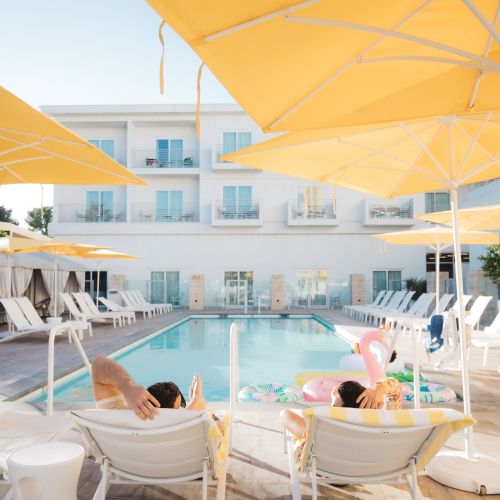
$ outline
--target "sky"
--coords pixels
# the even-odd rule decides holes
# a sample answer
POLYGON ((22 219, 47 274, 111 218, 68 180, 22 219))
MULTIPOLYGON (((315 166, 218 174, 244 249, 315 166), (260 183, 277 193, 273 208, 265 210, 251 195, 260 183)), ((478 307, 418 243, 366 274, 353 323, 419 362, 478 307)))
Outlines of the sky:
MULTIPOLYGON (((158 36, 160 18, 145 0, 26 0, 20 1, 0 0, 0 84, 36 108, 43 105, 70 104, 127 104, 192 103, 196 102, 196 77, 200 60, 187 44, 166 25, 163 30, 165 41, 165 94, 159 94, 159 66, 161 47, 158 36)), ((0 204, 12 209, 14 218, 24 224, 27 210, 41 205, 41 189, 39 185, 2 185, 0 189, 0 204)), ((201 90, 201 102, 206 103, 235 102, 209 71, 204 67, 201 90)), ((43 199, 45 205, 52 205, 52 186, 44 186, 43 199)))

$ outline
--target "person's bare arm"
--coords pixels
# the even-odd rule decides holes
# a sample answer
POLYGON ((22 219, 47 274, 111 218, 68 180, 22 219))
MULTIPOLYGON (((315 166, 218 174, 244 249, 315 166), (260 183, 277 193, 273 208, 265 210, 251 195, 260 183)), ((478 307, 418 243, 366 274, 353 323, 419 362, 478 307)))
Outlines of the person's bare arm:
POLYGON ((152 419, 157 411, 156 407, 160 406, 159 402, 143 387, 135 383, 132 378, 121 365, 106 357, 102 356, 97 356, 92 363, 92 375, 95 400, 97 401, 122 394, 128 405, 140 418, 144 419, 148 418, 152 419))
POLYGON ((366 389, 357 399, 360 404, 359 408, 382 409, 384 406, 386 396, 392 397, 393 394, 399 386, 399 382, 391 378, 385 378, 378 381, 374 387, 366 389))
POLYGON ((289 409, 281 410, 280 417, 280 421, 287 430, 297 437, 302 436, 306 428, 305 421, 303 417, 294 412, 289 409))
POLYGON ((189 396, 190 402, 186 405, 186 409, 195 410, 201 411, 206 409, 207 403, 203 396, 202 391, 202 383, 201 379, 198 374, 194 374, 193 380, 189 392, 189 396))

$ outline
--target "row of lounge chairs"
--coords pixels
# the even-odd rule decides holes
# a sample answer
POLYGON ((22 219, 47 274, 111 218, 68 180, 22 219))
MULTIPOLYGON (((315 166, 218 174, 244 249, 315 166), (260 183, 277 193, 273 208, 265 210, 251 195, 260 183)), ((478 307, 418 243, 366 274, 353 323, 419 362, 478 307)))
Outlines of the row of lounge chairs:
MULTIPOLYGON (((138 290, 120 292, 120 296, 124 303, 123 307, 102 297, 98 298, 108 310, 104 312, 100 311, 88 293, 77 292, 71 295, 67 293, 60 293, 60 297, 68 310, 70 315, 70 320, 62 323, 52 322, 44 322, 30 301, 27 297, 7 298, 0 299, 6 313, 11 334, 1 339, 0 342, 11 340, 21 336, 37 332, 44 332, 49 333, 55 330, 59 333, 63 333, 68 326, 72 327, 78 332, 80 340, 84 339, 82 334, 86 331, 90 337, 93 333, 91 323, 96 322, 112 321, 114 327, 136 322, 136 312, 142 312, 144 317, 150 318, 158 314, 163 314, 172 310, 171 304, 149 304, 138 290)), ((68 335, 70 342, 72 337, 68 335)))

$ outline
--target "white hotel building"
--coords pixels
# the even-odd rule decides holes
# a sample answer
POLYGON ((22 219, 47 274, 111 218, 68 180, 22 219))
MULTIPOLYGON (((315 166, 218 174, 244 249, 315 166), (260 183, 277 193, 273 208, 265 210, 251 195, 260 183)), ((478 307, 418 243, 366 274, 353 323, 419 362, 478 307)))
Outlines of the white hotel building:
POLYGON ((54 186, 54 221, 50 227, 50 234, 60 238, 105 246, 141 257, 139 261, 109 260, 100 264, 104 271, 103 288, 123 285, 142 289, 153 300, 167 300, 177 305, 188 304, 188 284, 192 274, 205 276, 205 305, 241 306, 247 281, 249 301, 268 297, 271 275, 283 275, 286 283, 288 305, 323 307, 351 301, 351 275, 364 275, 366 279, 366 298, 371 299, 375 290, 400 286, 402 280, 412 277, 426 278, 426 248, 390 246, 374 238, 371 234, 426 225, 412 217, 426 209, 447 208, 447 193, 414 196, 390 201, 368 197, 358 192, 305 181, 222 162, 219 155, 267 138, 255 123, 236 104, 202 105, 200 141, 196 138, 195 105, 145 105, 45 106, 42 110, 93 143, 148 182, 148 186, 54 186))

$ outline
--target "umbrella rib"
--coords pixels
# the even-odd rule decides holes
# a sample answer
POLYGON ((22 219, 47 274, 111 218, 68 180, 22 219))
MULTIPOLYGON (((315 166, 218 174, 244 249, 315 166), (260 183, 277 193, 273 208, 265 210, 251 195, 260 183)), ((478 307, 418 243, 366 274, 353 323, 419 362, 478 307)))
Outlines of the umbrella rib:
POLYGON ((7 171, 9 173, 14 177, 18 179, 21 183, 23 183, 25 182, 23 178, 18 175, 18 174, 7 167, 2 165, 1 167, 0 165, 0 171, 3 170, 7 171))
POLYGON ((478 173, 487 168, 493 163, 499 162, 499 166, 500 164, 500 153, 493 157, 488 159, 472 171, 466 176, 463 179, 464 183, 466 181, 478 173))
MULTIPOLYGON (((457 124, 456 128, 466 135, 472 139, 468 149, 460 166, 458 170, 458 176, 460 176, 468 161, 476 144, 479 144, 478 141, 481 134, 488 122, 491 117, 492 112, 488 113, 488 114, 475 135, 471 138, 470 134, 457 124)), ((487 151, 485 152, 491 157, 492 155, 487 151)), ((483 149, 482 145, 480 145, 483 149)))
MULTIPOLYGON (((468 104, 469 108, 473 108, 479 87, 480 82, 484 74, 480 69, 478 76, 476 78, 469 102, 468 104)), ((482 56, 486 59, 490 51, 493 38, 492 34, 490 33, 482 56)), ((500 0, 499 0, 496 11, 493 26, 496 26, 500 12, 500 0)))
POLYGON ((204 36, 203 41, 207 43, 231 34, 263 23, 279 17, 285 16, 287 13, 302 9, 319 2, 322 0, 307 0, 294 5, 278 10, 235 25, 217 32, 204 36))
POLYGON ((53 158, 51 157, 53 156, 49 154, 46 156, 34 157, 18 159, 19 160, 2 161, 0 164, 0 168, 3 166, 11 165, 15 164, 24 163, 31 161, 36 161, 53 158))
MULTIPOLYGON (((442 166, 425 144, 414 134, 412 130, 407 127, 404 123, 399 123, 399 125, 414 141, 429 157, 439 170, 442 174, 444 179, 447 179, 448 177, 442 166)), ((442 179, 439 181, 442 182, 442 179)))
POLYGON ((358 60, 359 64, 366 64, 386 62, 414 61, 442 63, 457 66, 463 66, 478 70, 482 74, 486 72, 495 72, 494 69, 490 71, 488 70, 489 64, 487 60, 483 63, 470 62, 456 59, 438 57, 424 56, 406 56, 394 56, 378 58, 364 59, 358 60))
MULTIPOLYGON (((0 151, 0 156, 6 155, 14 152, 28 148, 39 145, 44 143, 44 142, 43 138, 42 140, 27 144, 22 144, 17 147, 6 150, 0 151)), ((0 135, 0 139, 4 139, 4 137, 0 135)))
POLYGON ((490 36, 494 38, 496 42, 500 44, 500 35, 496 31, 495 25, 491 25, 483 14, 471 0, 462 0, 463 2, 480 22, 483 26, 490 34, 490 36))
MULTIPOLYGON (((455 47, 444 44, 428 39, 379 27, 335 20, 287 16, 287 20, 293 22, 312 24, 348 29, 356 31, 369 32, 384 35, 387 37, 400 39, 419 44, 424 46, 433 48, 484 64, 486 62, 483 57, 470 52, 459 49, 455 47)), ((492 60, 488 60, 489 64, 495 72, 500 72, 500 64, 492 60)))
MULTIPOLYGON (((83 147, 91 145, 85 141, 75 141, 57 138, 55 137, 32 133, 20 130, 12 129, 8 128, 0 127, 0 131, 7 132, 27 136, 27 137, 40 138, 45 141, 51 141, 83 147)), ((19 144, 23 144, 23 142, 7 136, 0 136, 1 138, 15 142, 19 144)))
MULTIPOLYGON (((387 38, 383 36, 372 43, 367 47, 357 56, 343 65, 324 81, 314 88, 276 119, 263 129, 265 130, 271 130, 293 112, 331 83, 336 80, 341 76, 362 57, 370 51, 376 48, 387 38)), ((394 25, 392 29, 400 29, 405 23, 411 19, 433 1, 431 0, 425 0, 420 6, 400 21, 394 25)))

